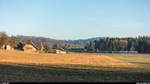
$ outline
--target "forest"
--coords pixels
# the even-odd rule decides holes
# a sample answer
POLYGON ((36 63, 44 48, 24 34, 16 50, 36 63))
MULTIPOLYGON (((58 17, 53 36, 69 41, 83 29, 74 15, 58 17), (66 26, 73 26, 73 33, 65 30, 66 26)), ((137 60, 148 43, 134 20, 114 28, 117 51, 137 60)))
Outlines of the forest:
POLYGON ((139 53, 150 53, 150 37, 146 36, 138 36, 140 37, 132 38, 110 38, 108 37, 104 38, 106 37, 101 38, 98 40, 96 40, 86 43, 85 48, 87 52, 92 52, 107 51, 137 51, 139 53))

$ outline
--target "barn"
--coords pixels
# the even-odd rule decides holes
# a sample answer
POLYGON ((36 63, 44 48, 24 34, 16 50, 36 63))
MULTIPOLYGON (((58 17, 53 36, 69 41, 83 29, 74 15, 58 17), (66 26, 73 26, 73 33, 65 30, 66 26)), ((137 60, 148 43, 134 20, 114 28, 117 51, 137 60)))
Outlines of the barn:
POLYGON ((35 43, 31 41, 29 43, 21 42, 19 43, 17 49, 25 52, 36 52, 43 51, 44 47, 41 41, 40 45, 38 45, 35 43))
POLYGON ((23 51, 28 52, 36 52, 37 51, 36 47, 32 46, 34 45, 29 44, 25 44, 23 47, 23 51))
POLYGON ((66 54, 67 52, 62 48, 54 50, 56 51, 56 54, 66 54))
POLYGON ((22 49, 24 52, 37 52, 38 51, 38 47, 31 41, 31 43, 27 43, 23 44, 22 49))

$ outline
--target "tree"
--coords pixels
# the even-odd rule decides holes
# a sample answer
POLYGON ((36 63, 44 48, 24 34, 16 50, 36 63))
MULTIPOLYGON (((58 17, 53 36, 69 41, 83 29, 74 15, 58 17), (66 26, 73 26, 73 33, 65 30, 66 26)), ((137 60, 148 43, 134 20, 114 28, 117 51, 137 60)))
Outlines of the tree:
POLYGON ((53 47, 55 49, 57 49, 61 48, 61 45, 57 44, 54 44, 53 47))
POLYGON ((20 42, 19 42, 17 46, 17 49, 22 50, 23 50, 23 48, 24 44, 20 42))
POLYGON ((128 44, 127 40, 120 40, 120 50, 127 50, 127 46, 128 44))
POLYGON ((0 48, 4 45, 10 44, 9 43, 9 39, 10 39, 8 35, 4 32, 1 32, 0 35, 0 48))
POLYGON ((18 37, 13 36, 10 38, 10 42, 9 42, 11 46, 11 47, 16 48, 19 42, 17 38, 18 37))
POLYGON ((52 48, 52 47, 47 44, 45 45, 43 50, 45 51, 43 52, 50 53, 54 53, 55 52, 52 48))
POLYGON ((39 51, 43 51, 44 47, 43 43, 40 41, 36 42, 34 42, 34 43, 39 51))
POLYGON ((150 53, 150 39, 146 41, 147 45, 147 53, 150 53))
POLYGON ((90 44, 86 43, 84 49, 85 47, 85 51, 89 51, 89 45, 90 44))
POLYGON ((130 51, 134 51, 135 50, 134 46, 131 46, 130 51))
POLYGON ((28 40, 24 43, 28 44, 32 44, 32 40, 28 40))
POLYGON ((95 48, 94 47, 94 43, 92 42, 91 41, 89 47, 89 51, 90 51, 94 52, 95 48))
POLYGON ((99 40, 95 40, 88 43, 90 44, 86 44, 84 48, 88 50, 86 51, 92 51, 97 52, 98 50, 101 51, 127 51, 125 50, 132 51, 138 51, 140 53, 150 53, 150 37, 146 36, 142 36, 144 37, 132 38, 100 38, 99 40))

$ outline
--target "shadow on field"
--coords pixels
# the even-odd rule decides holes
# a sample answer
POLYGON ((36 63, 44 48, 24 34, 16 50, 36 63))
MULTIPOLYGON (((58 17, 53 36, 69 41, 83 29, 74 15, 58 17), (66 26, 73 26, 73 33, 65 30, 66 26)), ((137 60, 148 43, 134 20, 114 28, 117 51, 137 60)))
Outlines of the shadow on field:
POLYGON ((96 70, 78 69, 73 69, 67 68, 69 69, 63 68, 58 68, 60 67, 55 68, 55 67, 44 68, 28 67, 12 65, 0 64, 0 82, 128 82, 145 81, 150 81, 150 72, 128 72, 122 71, 100 70, 96 70))

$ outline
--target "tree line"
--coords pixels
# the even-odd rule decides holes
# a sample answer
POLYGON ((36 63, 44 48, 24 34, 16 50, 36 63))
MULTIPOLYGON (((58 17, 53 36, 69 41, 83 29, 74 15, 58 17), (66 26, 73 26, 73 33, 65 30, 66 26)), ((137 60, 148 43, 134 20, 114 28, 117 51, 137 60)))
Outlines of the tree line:
POLYGON ((140 37, 132 38, 108 38, 110 37, 102 38, 98 39, 100 40, 95 40, 90 42, 85 45, 85 50, 88 52, 92 52, 107 51, 138 51, 138 53, 150 53, 150 37, 146 36, 138 36, 140 37))
MULTIPOLYGON (((72 46, 67 44, 63 45, 57 44, 52 45, 52 46, 45 43, 44 45, 43 43, 43 51, 47 53, 54 52, 54 49, 62 49, 71 51, 88 52, 92 52, 109 51, 138 51, 138 53, 150 53, 150 37, 148 36, 138 36, 140 37, 132 38, 110 38, 108 37, 104 38, 106 37, 101 38, 98 40, 91 41, 85 44, 84 48, 83 48, 79 46, 72 46)), ((18 39, 16 38, 18 37, 13 36, 9 37, 5 32, 0 32, 0 47, 1 49, 3 45, 10 45, 13 49, 18 48, 18 50, 21 45, 22 47, 22 45, 18 39)), ((37 46, 40 51, 41 49, 41 43, 39 42, 34 42, 36 46, 37 46)), ((28 41, 24 43, 30 44, 31 42, 32 41, 28 41)))

